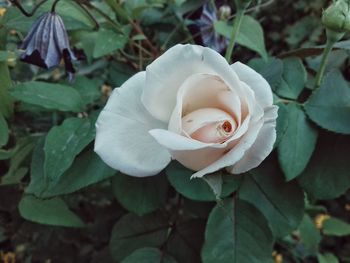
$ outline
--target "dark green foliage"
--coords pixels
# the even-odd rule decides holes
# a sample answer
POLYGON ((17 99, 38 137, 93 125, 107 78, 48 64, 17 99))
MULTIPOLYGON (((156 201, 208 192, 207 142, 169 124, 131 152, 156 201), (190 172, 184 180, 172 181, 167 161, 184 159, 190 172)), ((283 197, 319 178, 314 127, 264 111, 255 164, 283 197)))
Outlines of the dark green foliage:
MULTIPOLYGON (((335 44, 326 68, 326 75, 319 88, 314 88, 315 77, 320 64, 325 42, 324 28, 321 23, 322 12, 330 1, 322 0, 252 1, 242 22, 232 59, 247 64, 261 74, 269 83, 273 91, 275 104, 279 106, 277 125, 277 139, 272 153, 259 167, 240 175, 231 175, 224 169, 201 178, 189 179, 194 172, 174 161, 156 176, 142 178, 130 177, 107 166, 94 151, 95 125, 96 119, 114 88, 119 87, 134 74, 143 70, 169 48, 178 43, 202 44, 201 37, 196 26, 204 1, 188 0, 154 0, 124 1, 104 0, 80 1, 60 0, 55 11, 63 18, 71 46, 82 50, 86 59, 73 64, 77 72, 72 83, 67 79, 63 65, 47 70, 23 63, 19 60, 21 52, 18 48, 37 17, 50 10, 53 1, 49 0, 40 7, 33 17, 26 17, 15 7, 0 1, 0 263, 7 252, 15 252, 16 262, 119 263, 274 263, 282 257, 284 263, 327 263, 350 262, 350 192, 350 139, 349 34, 335 44)), ((215 21, 210 31, 231 38, 232 20, 215 21)), ((31 10, 37 1, 20 1, 26 10, 31 10)), ((224 1, 231 9, 231 14, 235 15, 234 1, 224 1)))

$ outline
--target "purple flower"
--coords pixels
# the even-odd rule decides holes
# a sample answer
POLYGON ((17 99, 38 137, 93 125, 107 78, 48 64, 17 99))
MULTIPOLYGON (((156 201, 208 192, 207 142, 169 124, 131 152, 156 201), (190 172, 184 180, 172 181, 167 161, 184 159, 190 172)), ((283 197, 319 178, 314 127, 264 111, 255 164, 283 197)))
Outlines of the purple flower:
POLYGON ((216 7, 209 2, 207 2, 203 7, 202 13, 200 17, 196 22, 200 30, 201 34, 202 41, 204 45, 213 49, 217 51, 217 52, 221 52, 227 47, 228 43, 228 39, 225 37, 216 33, 214 26, 214 23, 219 20, 218 17, 217 12, 218 14, 216 7))
POLYGON ((77 59, 70 47, 67 32, 61 17, 56 12, 48 12, 39 17, 33 25, 23 42, 20 48, 25 50, 21 56, 21 60, 27 63, 36 65, 43 68, 49 69, 58 66, 63 58, 65 65, 66 72, 68 73, 70 80, 75 72, 72 62, 77 59))

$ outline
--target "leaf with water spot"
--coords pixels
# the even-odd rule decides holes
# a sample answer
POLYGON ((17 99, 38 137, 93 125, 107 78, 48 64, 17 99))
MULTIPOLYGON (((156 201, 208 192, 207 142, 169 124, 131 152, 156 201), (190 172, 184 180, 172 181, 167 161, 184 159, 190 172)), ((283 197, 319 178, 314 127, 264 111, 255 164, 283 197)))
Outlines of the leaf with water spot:
POLYGON ((70 118, 65 120, 61 126, 56 126, 51 129, 47 135, 44 147, 45 156, 44 169, 45 174, 50 181, 57 181, 60 177, 71 165, 78 154, 94 139, 95 133, 94 124, 88 119, 70 118))

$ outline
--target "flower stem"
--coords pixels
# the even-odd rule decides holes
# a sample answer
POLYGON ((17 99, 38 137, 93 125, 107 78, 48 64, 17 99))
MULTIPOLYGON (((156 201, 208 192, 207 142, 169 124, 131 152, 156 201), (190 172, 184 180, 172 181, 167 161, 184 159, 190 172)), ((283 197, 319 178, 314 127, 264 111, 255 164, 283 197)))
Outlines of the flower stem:
POLYGON ((323 52, 321 63, 315 78, 315 81, 314 88, 318 88, 321 84, 323 79, 329 56, 335 42, 327 40, 326 46, 323 52))
POLYGON ((56 8, 57 3, 61 0, 55 0, 53 4, 52 5, 51 9, 51 13, 54 13, 56 8))
POLYGON ((341 39, 344 35, 346 33, 342 32, 337 32, 332 30, 326 29, 326 32, 327 40, 325 48, 323 52, 321 63, 315 78, 315 82, 314 86, 315 90, 317 88, 321 85, 324 75, 330 53, 335 43, 341 39))
POLYGON ((19 9, 22 13, 23 14, 28 17, 29 17, 33 16, 39 7, 47 1, 48 0, 43 0, 36 5, 31 12, 27 12, 23 7, 18 1, 19 0, 10 0, 11 3, 19 9))
POLYGON ((230 62, 231 64, 231 59, 235 43, 239 32, 243 17, 244 17, 245 8, 241 8, 237 10, 237 12, 236 17, 235 17, 231 35, 229 45, 226 51, 225 57, 229 64, 230 62))

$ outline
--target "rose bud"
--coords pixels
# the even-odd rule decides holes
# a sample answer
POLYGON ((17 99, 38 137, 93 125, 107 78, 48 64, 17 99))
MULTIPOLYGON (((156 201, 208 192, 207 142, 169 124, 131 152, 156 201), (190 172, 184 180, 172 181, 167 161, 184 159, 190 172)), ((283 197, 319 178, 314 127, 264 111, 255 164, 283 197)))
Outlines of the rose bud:
POLYGON ((60 16, 54 12, 48 12, 39 17, 30 30, 20 48, 26 50, 21 56, 21 60, 27 63, 35 65, 46 69, 50 69, 59 65, 63 57, 66 71, 68 74, 71 80, 75 71, 73 67, 72 61, 77 60, 69 45, 68 36, 63 22, 60 16))
POLYGON ((337 32, 341 33, 345 32, 350 31, 350 1, 348 0, 338 0, 330 5, 323 13, 322 20, 322 22, 327 29, 337 32))

